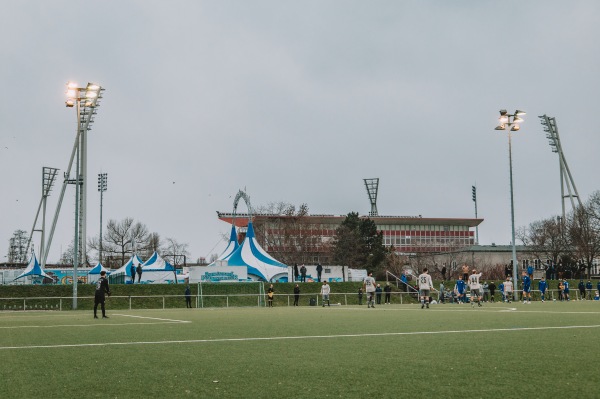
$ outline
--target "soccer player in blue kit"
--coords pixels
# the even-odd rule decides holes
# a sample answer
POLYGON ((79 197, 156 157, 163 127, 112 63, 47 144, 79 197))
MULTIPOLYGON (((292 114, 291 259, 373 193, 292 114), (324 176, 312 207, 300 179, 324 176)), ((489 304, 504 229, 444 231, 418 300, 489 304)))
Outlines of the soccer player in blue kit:
POLYGON ((563 293, 564 291, 564 296, 567 301, 570 301, 569 292, 569 283, 567 279, 565 278, 563 281, 564 288, 563 293))
POLYGON ((542 277, 538 284, 538 288, 540 292, 541 296, 541 301, 544 302, 545 302, 545 293, 547 289, 547 283, 544 276, 542 276, 542 277))
POLYGON ((459 276, 459 278, 456 282, 455 287, 458 297, 458 303, 460 304, 464 302, 465 302, 466 298, 465 293, 465 281, 464 281, 462 276, 459 276))
POLYGON ((526 304, 531 304, 531 279, 528 274, 527 271, 523 271, 522 281, 523 287, 523 303, 526 304))

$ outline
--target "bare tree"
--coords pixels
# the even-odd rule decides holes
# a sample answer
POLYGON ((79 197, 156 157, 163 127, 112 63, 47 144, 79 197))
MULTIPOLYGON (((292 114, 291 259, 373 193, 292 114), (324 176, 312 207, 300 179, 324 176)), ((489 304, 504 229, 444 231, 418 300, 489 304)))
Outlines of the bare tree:
POLYGON ((181 266, 187 263, 186 259, 190 256, 187 243, 180 243, 176 240, 172 238, 167 238, 165 243, 164 243, 161 251, 163 254, 163 258, 176 267, 181 266))
POLYGON ((533 222, 526 228, 519 228, 518 237, 533 253, 538 259, 546 258, 552 261, 555 265, 561 262, 565 258, 571 256, 571 247, 566 230, 561 220, 555 216, 550 218, 533 222))
MULTIPOLYGON (((120 265, 124 264, 128 258, 137 252, 141 253, 149 247, 149 240, 150 236, 147 228, 144 224, 137 222, 135 224, 133 218, 126 218, 120 221, 110 219, 107 224, 106 232, 103 236, 103 251, 109 263, 111 262, 111 258, 120 265)), ((91 249, 99 250, 99 240, 96 238, 91 238, 88 244, 91 249)))
POLYGON ((575 251, 576 259, 582 262, 582 268, 586 269, 588 278, 590 278, 591 270, 594 259, 600 255, 600 220, 594 215, 599 209, 594 209, 595 201, 591 198, 589 201, 573 210, 567 219, 567 227, 568 235, 575 251))

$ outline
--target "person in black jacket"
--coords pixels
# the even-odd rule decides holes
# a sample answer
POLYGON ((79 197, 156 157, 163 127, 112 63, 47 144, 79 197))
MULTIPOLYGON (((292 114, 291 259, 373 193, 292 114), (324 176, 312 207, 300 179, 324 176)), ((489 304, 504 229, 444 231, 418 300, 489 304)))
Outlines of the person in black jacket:
POLYGON ((135 265, 132 263, 130 267, 130 272, 132 285, 135 281, 136 271, 135 265))
POLYGON ((296 284, 294 288, 294 306, 299 306, 298 304, 299 300, 300 292, 299 284, 296 284))
POLYGON ((318 263, 316 268, 317 274, 318 282, 321 282, 321 277, 323 268, 321 264, 319 263, 318 263))
POLYGON ((186 308, 192 308, 191 299, 191 292, 190 287, 191 286, 187 285, 185 291, 186 308))
POLYGON ((138 265, 136 269, 138 276, 138 283, 141 283, 142 272, 142 268, 141 264, 138 264, 138 265))
POLYGON ((385 304, 390 304, 391 302, 391 294, 392 288, 388 281, 384 287, 385 297, 385 304))
POLYGON ((488 286, 490 297, 490 302, 495 302, 495 294, 496 286, 494 282, 493 281, 488 284, 488 286))
POLYGON ((97 314, 97 310, 98 304, 101 304, 102 318, 107 318, 105 310, 105 294, 110 295, 110 290, 108 281, 106 278, 106 271, 101 271, 101 276, 96 283, 95 297, 94 310, 94 318, 98 318, 97 314))
POLYGON ((376 302, 378 305, 381 304, 382 289, 380 285, 381 284, 377 284, 375 292, 376 292, 376 302))

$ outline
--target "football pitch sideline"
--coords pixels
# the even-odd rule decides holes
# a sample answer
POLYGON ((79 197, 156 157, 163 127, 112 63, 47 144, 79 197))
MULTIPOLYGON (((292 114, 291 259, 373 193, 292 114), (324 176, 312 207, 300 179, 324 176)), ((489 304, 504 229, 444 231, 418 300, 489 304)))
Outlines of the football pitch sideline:
POLYGON ((430 309, 421 309, 419 305, 381 305, 373 309, 357 306, 193 309, 121 311, 108 309, 109 319, 93 319, 91 311, 41 312, 0 312, 0 398, 75 398, 86 397, 117 398, 179 398, 192 397, 215 398, 277 398, 440 397, 525 397, 560 396, 589 398, 598 397, 597 361, 600 356, 600 303, 594 301, 568 302, 486 304, 481 308, 454 304, 432 305, 430 309))

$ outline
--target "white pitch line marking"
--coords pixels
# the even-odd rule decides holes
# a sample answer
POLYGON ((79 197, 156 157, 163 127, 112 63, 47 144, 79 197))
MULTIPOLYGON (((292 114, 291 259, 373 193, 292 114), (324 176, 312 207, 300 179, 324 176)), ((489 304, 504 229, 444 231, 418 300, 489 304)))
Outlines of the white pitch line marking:
POLYGON ((103 327, 118 326, 141 325, 149 325, 170 324, 189 323, 191 322, 171 321, 162 321, 160 322, 142 322, 120 323, 113 323, 91 324, 83 324, 61 325, 36 325, 8 326, 0 326, 0 329, 16 329, 39 328, 50 328, 73 327, 103 327))
POLYGON ((122 314, 113 314, 114 316, 129 317, 135 318, 146 319, 164 321, 176 323, 191 323, 191 321, 182 320, 170 319, 151 317, 122 314))
POLYGON ((189 340, 153 341, 139 342, 122 342, 100 343, 76 344, 41 345, 0 347, 0 350, 23 349, 45 349, 58 348, 81 347, 93 347, 116 346, 139 345, 170 344, 203 343, 237 342, 260 341, 290 340, 307 339, 355 338, 370 337, 395 336, 429 335, 440 334, 473 333, 500 332, 534 331, 547 330, 575 329, 596 328, 600 328, 600 324, 583 326, 560 326, 538 327, 524 327, 489 329, 463 330, 429 331, 381 333, 346 334, 330 335, 298 336, 264 337, 229 338, 189 340))

